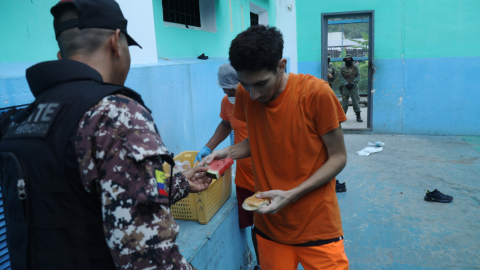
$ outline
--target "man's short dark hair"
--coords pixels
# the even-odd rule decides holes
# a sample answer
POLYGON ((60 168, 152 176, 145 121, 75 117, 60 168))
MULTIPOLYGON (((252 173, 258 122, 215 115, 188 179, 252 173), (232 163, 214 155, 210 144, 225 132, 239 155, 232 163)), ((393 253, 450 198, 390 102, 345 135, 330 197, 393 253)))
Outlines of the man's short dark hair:
POLYGON ((229 52, 229 59, 235 70, 240 71, 248 70, 249 71, 257 71, 265 69, 277 73, 278 62, 282 59, 283 47, 284 43, 282 33, 276 28, 262 25, 250 26, 247 30, 241 33, 232 41, 229 52))
MULTIPOLYGON (((110 29, 90 28, 78 29, 80 28, 74 28, 63 31, 57 39, 61 54, 63 59, 67 59, 74 55, 79 53, 90 54, 98 50, 101 46, 115 31, 110 29)), ((78 18, 78 13, 76 9, 73 5, 68 5, 57 14, 59 22, 67 21, 73 19, 78 18)), ((126 41, 126 37, 121 33, 122 38, 126 41)))

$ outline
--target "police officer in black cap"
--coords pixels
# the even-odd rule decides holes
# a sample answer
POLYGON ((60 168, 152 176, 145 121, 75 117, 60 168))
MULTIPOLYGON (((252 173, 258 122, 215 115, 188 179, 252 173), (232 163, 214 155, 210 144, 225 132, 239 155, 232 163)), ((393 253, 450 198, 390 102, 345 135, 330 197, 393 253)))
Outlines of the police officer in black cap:
POLYGON ((62 0, 52 8, 55 32, 60 49, 57 61, 40 63, 28 69, 26 76, 35 101, 28 107, 12 116, 8 129, 1 131, 0 154, 1 181, 7 225, 7 240, 12 269, 82 269, 194 269, 181 255, 175 241, 179 229, 170 213, 169 205, 195 192, 205 190, 212 180, 204 175, 207 168, 194 168, 166 179, 162 167, 163 161, 173 162, 158 133, 150 113, 137 93, 123 86, 130 67, 129 45, 140 45, 127 34, 127 22, 115 0, 62 0))

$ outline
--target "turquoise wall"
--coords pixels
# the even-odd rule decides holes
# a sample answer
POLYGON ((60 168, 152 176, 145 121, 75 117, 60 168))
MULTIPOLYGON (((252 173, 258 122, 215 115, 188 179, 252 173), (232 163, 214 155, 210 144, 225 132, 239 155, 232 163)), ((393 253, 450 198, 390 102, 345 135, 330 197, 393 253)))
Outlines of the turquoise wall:
POLYGON ((360 1, 350 0, 344 0, 341 5, 332 1, 306 1, 297 3, 297 20, 298 58, 299 62, 320 61, 321 23, 321 13, 343 12, 369 10, 375 10, 375 59, 388 59, 405 58, 450 57, 480 56, 480 50, 474 50, 476 44, 480 44, 480 35, 476 34, 480 25, 480 17, 477 12, 480 8, 480 1, 474 0, 424 0, 420 1, 414 0, 397 1, 369 0, 360 1))
MULTIPOLYGON (((176 57, 195 57, 203 53, 211 57, 227 57, 230 43, 236 35, 250 26, 250 12, 249 3, 252 2, 268 11, 269 25, 275 25, 276 12, 274 0, 231 0, 232 12, 233 31, 231 30, 230 15, 230 5, 228 0, 215 1, 217 30, 215 33, 204 31, 180 28, 172 26, 165 26, 163 22, 163 15, 161 5, 161 0, 152 0, 155 19, 155 28, 158 53, 159 57, 169 58, 176 57), (242 15, 243 17, 243 29, 242 26, 242 15)), ((23 0, 19 1, 11 0, 0 0, 0 33, 2 33, 2 41, 0 45, 0 63, 37 62, 56 59, 58 49, 53 30, 53 18, 49 12, 50 8, 58 2, 57 0, 23 0)))
POLYGON ((403 24, 404 18, 404 1, 388 1, 388 4, 381 0, 366 0, 362 1, 346 0, 341 3, 330 1, 313 1, 297 2, 297 32, 298 62, 304 62, 321 61, 321 13, 343 12, 367 10, 375 10, 375 58, 400 58, 403 51, 403 42, 404 28, 403 24))
POLYGON ((330 1, 312 1, 297 2, 298 66, 299 72, 321 77, 321 13, 375 10, 375 26, 374 63, 377 69, 374 75, 372 103, 368 107, 373 110, 373 133, 384 133, 444 135, 480 135, 480 107, 469 100, 480 100, 480 92, 476 80, 480 66, 480 50, 476 49, 480 41, 480 35, 476 34, 480 25, 480 17, 477 13, 480 8, 480 1, 472 0, 457 1, 453 0, 425 0, 421 1, 411 0, 400 1, 366 0, 362 1, 346 0, 340 4, 330 1))
POLYGON ((19 62, 38 62, 48 60, 56 59, 58 48, 55 38, 53 27, 53 18, 50 12, 50 8, 59 0, 0 0, 0 32, 2 36, 0 44, 0 62, 8 63, 19 62))
POLYGON ((269 25, 274 26, 276 21, 275 0, 227 0, 215 1, 216 19, 217 30, 215 33, 206 31, 187 29, 171 26, 164 26, 161 0, 153 0, 153 4, 155 23, 155 29, 157 44, 157 50, 159 58, 184 57, 197 57, 203 53, 210 57, 228 57, 228 51, 231 41, 243 30, 247 29, 250 25, 250 12, 249 3, 252 2, 268 11, 268 15, 269 25), (230 1, 231 1, 232 14, 233 32, 231 27, 230 12, 230 1), (243 17, 243 29, 242 26, 242 15, 243 17))
POLYGON ((480 56, 480 34, 479 36, 480 18, 478 12, 480 9, 480 1, 474 0, 463 0, 459 1, 451 0, 424 0, 420 1, 406 1, 405 10, 405 45, 406 49, 405 58, 412 58, 441 57, 465 57, 480 56))

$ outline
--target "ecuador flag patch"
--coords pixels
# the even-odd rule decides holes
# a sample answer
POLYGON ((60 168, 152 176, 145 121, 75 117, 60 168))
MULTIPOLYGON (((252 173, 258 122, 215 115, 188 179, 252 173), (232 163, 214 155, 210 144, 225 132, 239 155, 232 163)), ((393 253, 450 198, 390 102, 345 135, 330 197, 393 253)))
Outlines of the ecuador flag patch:
POLYGON ((167 191, 166 193, 165 188, 166 178, 164 172, 159 170, 155 170, 156 179, 158 188, 159 190, 160 195, 168 196, 167 191))

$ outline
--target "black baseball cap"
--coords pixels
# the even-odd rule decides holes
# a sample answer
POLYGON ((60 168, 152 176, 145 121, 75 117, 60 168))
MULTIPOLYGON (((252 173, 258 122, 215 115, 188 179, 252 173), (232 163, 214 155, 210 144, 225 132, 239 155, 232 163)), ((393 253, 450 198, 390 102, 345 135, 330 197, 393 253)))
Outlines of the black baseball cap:
POLYGON ((62 0, 52 7, 51 12, 54 17, 54 27, 57 40, 62 31, 77 27, 80 29, 89 28, 98 28, 115 30, 118 29, 126 36, 129 46, 135 45, 142 48, 127 32, 127 22, 117 2, 113 0, 62 0), (57 21, 57 15, 66 5, 72 5, 78 10, 78 18, 73 19, 62 22, 57 21))

